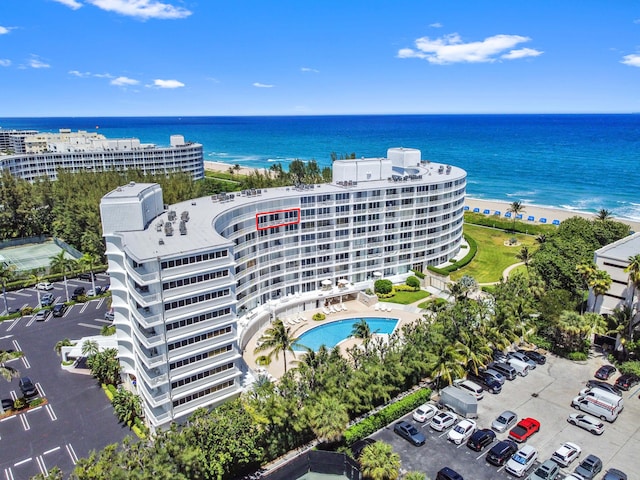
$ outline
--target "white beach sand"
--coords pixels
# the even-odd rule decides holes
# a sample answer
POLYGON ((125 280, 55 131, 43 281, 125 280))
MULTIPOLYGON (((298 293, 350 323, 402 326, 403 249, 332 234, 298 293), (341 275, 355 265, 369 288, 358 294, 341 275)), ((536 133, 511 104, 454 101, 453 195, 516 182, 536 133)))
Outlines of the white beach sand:
MULTIPOLYGON (((552 224, 553 220, 557 220, 561 221, 576 216, 584 217, 591 220, 595 218, 595 214, 574 211, 570 210, 545 207, 524 204, 523 219, 526 223, 529 216, 533 216, 536 221, 528 223, 539 223, 539 218, 547 218, 547 224, 552 224)), ((510 206, 510 202, 504 202, 484 200, 466 197, 465 205, 469 207, 469 211, 479 208, 481 213, 488 209, 491 217, 496 210, 501 212, 502 219, 510 206)), ((229 172, 229 168, 235 166, 229 163, 205 161, 204 166, 205 170, 221 172, 229 172)), ((640 231, 640 221, 636 221, 614 217, 615 220, 628 224, 634 232, 640 231)), ((259 169, 247 167, 241 167, 237 174, 248 175, 257 170, 264 173, 269 171, 266 169, 259 169)))

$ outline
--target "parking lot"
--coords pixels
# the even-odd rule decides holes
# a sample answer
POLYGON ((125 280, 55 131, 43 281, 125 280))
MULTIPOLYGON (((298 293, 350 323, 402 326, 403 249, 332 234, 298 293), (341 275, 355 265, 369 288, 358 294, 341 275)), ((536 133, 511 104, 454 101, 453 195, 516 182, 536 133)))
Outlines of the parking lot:
MULTIPOLYGON (((569 441, 575 443, 582 448, 581 457, 568 468, 561 469, 560 479, 573 470, 581 460, 590 454, 595 454, 604 462, 604 472, 609 468, 617 468, 627 473, 629 479, 640 479, 637 456, 640 445, 640 403, 637 386, 623 393, 625 408, 615 423, 605 422, 605 432, 599 437, 566 422, 567 418, 571 413, 579 412, 570 406, 572 400, 585 385, 599 366, 606 362, 601 356, 595 356, 587 362, 578 363, 554 357, 549 355, 546 365, 539 365, 526 377, 505 382, 502 393, 494 395, 485 392, 484 398, 478 404, 478 428, 490 428, 492 422, 503 410, 511 410, 518 414, 519 419, 532 417, 540 421, 541 429, 526 442, 538 450, 538 461, 527 473, 533 472, 537 465, 550 458, 553 452, 564 442, 569 441)), ((446 440, 448 431, 436 432, 427 425, 414 422, 410 414, 402 418, 419 427, 427 438, 424 446, 416 447, 393 433, 393 424, 373 435, 375 439, 391 443, 396 451, 401 455, 403 471, 420 471, 433 478, 442 467, 449 466, 458 472, 467 480, 509 479, 514 477, 501 468, 494 467, 484 460, 491 445, 480 452, 473 451, 464 444, 458 446, 446 440)), ((508 432, 497 434, 496 442, 507 438, 508 432)))
MULTIPOLYGON (((74 339, 99 334, 103 326, 110 323, 103 318, 107 308, 106 298, 98 298, 82 304, 71 305, 61 317, 49 316, 45 322, 36 322, 31 315, 0 323, 0 350, 18 350, 24 352, 24 357, 10 361, 8 365, 18 370, 22 376, 30 377, 36 386, 40 397, 46 398, 47 404, 0 420, 0 477, 7 480, 27 478, 46 471, 56 465, 68 475, 79 458, 88 456, 91 450, 99 450, 108 444, 118 442, 131 433, 129 429, 119 424, 112 407, 100 386, 91 375, 67 372, 60 367, 60 359, 53 350, 56 342, 65 338, 74 339)), ((17 303, 20 307, 26 304, 33 306, 37 303, 37 292, 32 288, 16 292, 7 292, 11 306, 17 303)), ((0 381, 0 397, 15 399, 21 396, 17 378, 10 382, 0 381)), ((64 285, 59 281, 51 291, 62 302, 65 298, 64 285)), ((91 289, 91 282, 73 279, 67 283, 71 292, 76 285, 91 289)), ((95 285, 106 285, 109 277, 99 276, 95 285)))

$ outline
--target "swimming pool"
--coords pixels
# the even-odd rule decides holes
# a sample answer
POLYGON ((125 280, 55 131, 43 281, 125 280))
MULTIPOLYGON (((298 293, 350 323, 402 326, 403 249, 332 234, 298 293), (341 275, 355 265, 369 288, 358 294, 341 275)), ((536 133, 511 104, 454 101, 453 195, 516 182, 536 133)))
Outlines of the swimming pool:
MULTIPOLYGON (((301 334, 298 338, 298 344, 309 348, 315 352, 323 345, 330 349, 349 337, 353 329, 353 325, 359 322, 364 318, 368 325, 372 333, 389 334, 393 333, 398 323, 398 319, 373 317, 360 317, 334 321, 313 328, 301 334)), ((294 348, 298 351, 303 351, 303 348, 294 348)))

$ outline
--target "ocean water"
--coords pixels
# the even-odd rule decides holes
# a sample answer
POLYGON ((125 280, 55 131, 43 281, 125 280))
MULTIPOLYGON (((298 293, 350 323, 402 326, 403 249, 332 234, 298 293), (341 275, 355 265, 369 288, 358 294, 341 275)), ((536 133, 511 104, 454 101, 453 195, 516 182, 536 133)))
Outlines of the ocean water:
POLYGON ((204 144, 205 161, 219 161, 251 167, 268 168, 278 161, 285 167, 294 159, 316 160, 320 166, 330 166, 332 151, 339 156, 354 153, 359 157, 384 157, 388 148, 400 146, 421 149, 423 159, 459 166, 468 172, 468 196, 479 198, 561 208, 594 213, 603 208, 619 216, 640 221, 640 115, 579 115, 395 115, 268 117, 115 117, 93 118, 0 118, 1 128, 30 128, 42 131, 56 131, 60 128, 96 130, 112 138, 138 137, 144 143, 168 145, 170 134, 182 134, 186 140, 204 144))

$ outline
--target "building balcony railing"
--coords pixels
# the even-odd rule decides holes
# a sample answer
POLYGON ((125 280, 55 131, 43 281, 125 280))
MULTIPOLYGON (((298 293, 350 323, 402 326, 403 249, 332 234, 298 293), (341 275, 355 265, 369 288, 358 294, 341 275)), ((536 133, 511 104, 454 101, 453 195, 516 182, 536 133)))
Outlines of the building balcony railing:
POLYGON ((149 271, 142 267, 134 268, 128 264, 126 264, 126 269, 129 276, 135 280, 139 284, 144 285, 149 284, 155 282, 158 278, 158 272, 154 271, 149 271))
POLYGON ((172 419, 172 415, 170 411, 157 415, 155 415, 152 413, 147 412, 147 418, 150 423, 155 427, 161 426, 168 422, 172 419))
POLYGON ((135 334, 137 339, 147 348, 152 348, 157 347, 165 343, 164 339, 164 335, 160 334, 151 335, 153 334, 148 334, 142 330, 138 330, 135 334))
MULTIPOLYGON (((168 382, 168 375, 165 373, 159 371, 155 374, 151 372, 148 373, 145 368, 140 368, 136 370, 141 381, 142 381, 152 388, 157 388, 162 385, 168 382)), ((144 390, 142 387, 139 389, 144 390)))

